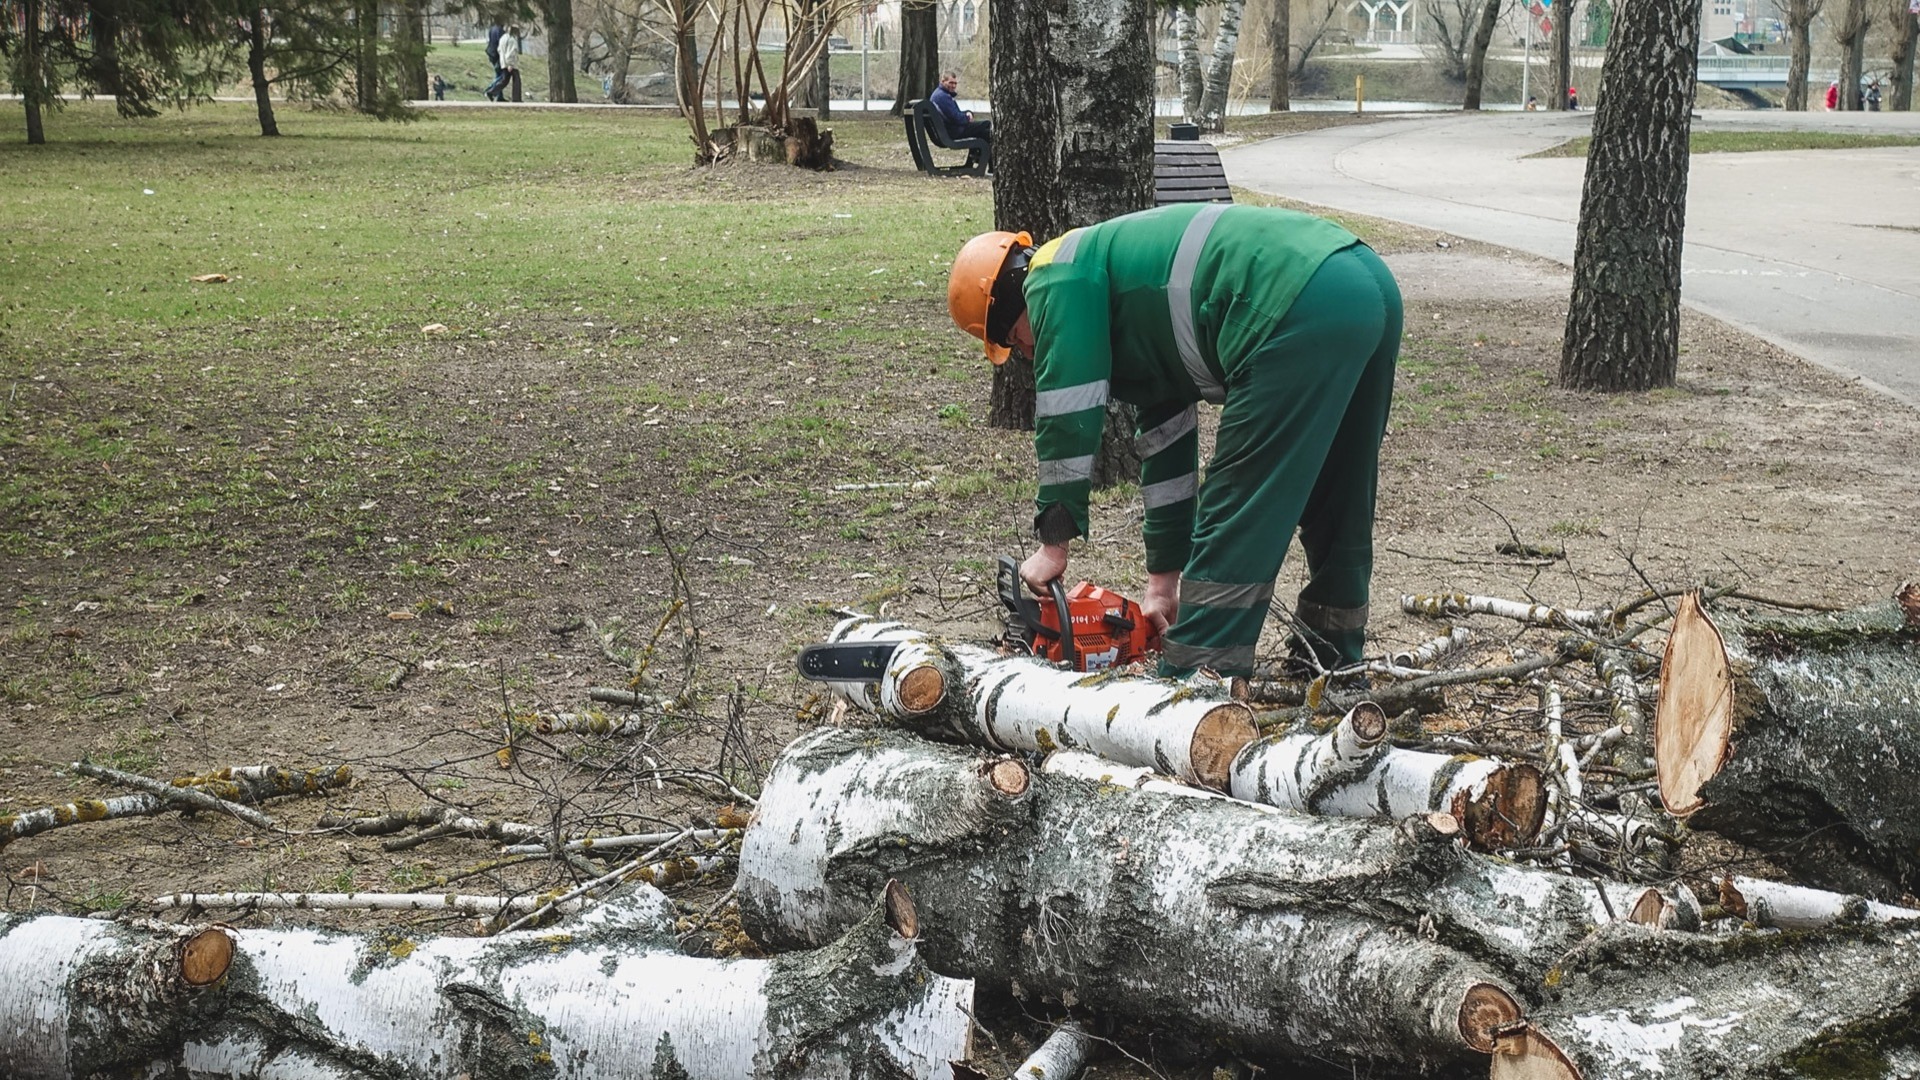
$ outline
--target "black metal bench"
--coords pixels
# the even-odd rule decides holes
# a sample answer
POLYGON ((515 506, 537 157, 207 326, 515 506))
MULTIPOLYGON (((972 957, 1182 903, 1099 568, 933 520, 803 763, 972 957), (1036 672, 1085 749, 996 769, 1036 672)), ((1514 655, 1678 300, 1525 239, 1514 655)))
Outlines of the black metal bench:
POLYGON ((1217 149, 1212 144, 1199 141, 1156 141, 1154 174, 1155 186, 1155 205, 1192 202, 1219 202, 1232 203, 1233 199, 1217 149))
POLYGON ((991 165, 991 141, 984 138, 952 139, 944 121, 930 100, 911 101, 903 117, 910 152, 917 168, 924 173, 936 176, 964 175, 985 176, 991 165), (968 152, 971 157, 977 151, 977 161, 943 166, 934 159, 932 150, 935 146, 943 150, 968 152))

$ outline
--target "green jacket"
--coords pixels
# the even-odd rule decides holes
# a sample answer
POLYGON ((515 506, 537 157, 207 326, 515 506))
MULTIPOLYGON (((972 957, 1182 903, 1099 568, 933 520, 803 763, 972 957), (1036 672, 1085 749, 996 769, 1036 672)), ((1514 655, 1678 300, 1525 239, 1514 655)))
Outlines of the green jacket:
POLYGON ((1036 443, 1040 476, 1038 512, 1058 504, 1070 511, 1080 536, 1087 535, 1089 483, 1109 397, 1138 407, 1148 572, 1182 569, 1189 553, 1198 476, 1197 401, 1223 402, 1235 375, 1277 327, 1306 283, 1327 257, 1360 241, 1349 232, 1323 219, 1284 209, 1186 203, 1130 214, 1065 234, 1040 247, 1032 259, 1023 292, 1036 341, 1036 443))

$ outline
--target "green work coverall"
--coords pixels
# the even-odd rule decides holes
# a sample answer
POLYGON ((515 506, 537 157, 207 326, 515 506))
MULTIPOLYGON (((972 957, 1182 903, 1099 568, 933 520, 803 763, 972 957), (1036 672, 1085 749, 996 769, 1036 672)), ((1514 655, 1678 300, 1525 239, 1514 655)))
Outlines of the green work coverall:
POLYGON ((1182 571, 1178 616, 1165 635, 1161 674, 1175 677, 1202 666, 1227 675, 1249 675, 1278 572, 1297 526, 1311 577, 1294 607, 1299 630, 1322 664, 1349 663, 1362 656, 1369 594, 1378 453, 1389 409, 1402 320, 1400 293, 1384 263, 1352 234, 1322 219, 1288 210, 1215 204, 1159 207, 1069 232, 1035 251, 1023 289, 1035 341, 1036 439, 1040 479, 1036 527, 1044 543, 1087 535, 1090 477, 1109 397, 1138 406, 1147 571, 1182 571), (1217 444, 1203 484, 1198 477, 1197 402, 1221 405, 1217 444))

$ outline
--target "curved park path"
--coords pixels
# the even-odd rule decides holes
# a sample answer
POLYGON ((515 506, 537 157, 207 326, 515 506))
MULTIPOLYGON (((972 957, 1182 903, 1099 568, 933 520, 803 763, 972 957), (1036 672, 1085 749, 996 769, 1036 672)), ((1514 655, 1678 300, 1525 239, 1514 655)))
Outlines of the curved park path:
MULTIPOLYGON (((1875 149, 1703 154, 1692 158, 1682 294, 1686 304, 1810 360, 1920 407, 1920 146, 1875 149)), ((1390 219, 1572 264, 1585 159, 1528 156, 1590 131, 1591 112, 1574 113, 1458 113, 1388 117, 1377 123, 1328 128, 1228 149, 1222 154, 1230 181, 1239 186, 1336 210, 1390 219)), ((1920 135, 1920 113, 1808 113, 1712 111, 1696 114, 1695 132, 1785 129, 1920 135)))

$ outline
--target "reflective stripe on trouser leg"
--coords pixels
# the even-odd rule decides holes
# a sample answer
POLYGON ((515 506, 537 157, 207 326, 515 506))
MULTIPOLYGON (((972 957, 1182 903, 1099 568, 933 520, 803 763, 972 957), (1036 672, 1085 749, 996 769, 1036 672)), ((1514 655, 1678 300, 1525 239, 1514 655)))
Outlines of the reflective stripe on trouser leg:
POLYGON ((1217 624, 1227 644, 1205 645, 1163 641, 1163 664, 1184 669, 1205 668, 1228 674, 1251 674, 1255 647, 1275 589, 1271 579, 1252 583, 1224 583, 1182 576, 1179 600, 1181 626, 1202 621, 1217 624))
MULTIPOLYGON (((1166 634, 1161 675, 1183 676, 1202 655, 1222 661, 1207 665, 1226 675, 1249 674, 1266 609, 1186 604, 1190 586, 1273 581, 1343 425, 1343 417, 1375 355, 1387 346, 1382 338, 1391 320, 1397 345, 1398 303, 1389 321, 1386 300, 1367 262, 1352 253, 1373 254, 1363 248, 1349 248, 1324 262, 1262 348, 1231 370, 1214 455, 1198 497, 1193 550, 1183 578, 1183 601, 1178 618, 1166 634)), ((1365 533, 1370 536, 1373 482, 1365 486, 1365 533)), ((1366 461, 1377 462, 1377 429, 1366 461)))
POLYGON ((1366 615, 1373 559, 1372 536, 1377 486, 1379 448, 1388 417, 1402 321, 1401 297, 1391 274, 1375 253, 1360 247, 1352 263, 1371 277, 1380 295, 1385 321, 1382 334, 1344 411, 1325 464, 1315 482, 1301 520, 1300 535, 1310 577, 1294 610, 1322 665, 1337 666, 1358 661, 1364 655, 1366 615))

